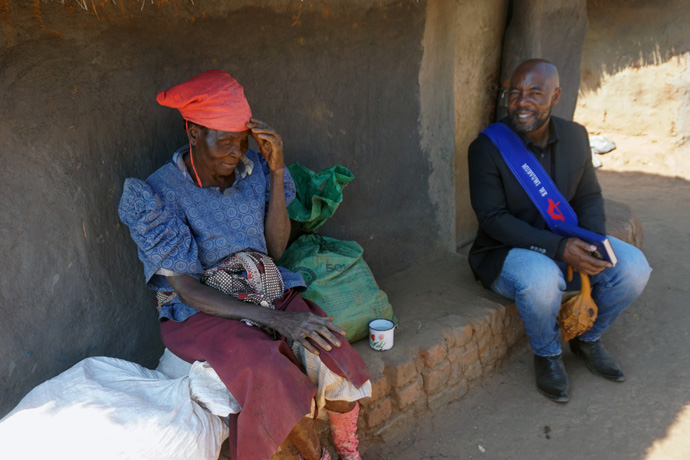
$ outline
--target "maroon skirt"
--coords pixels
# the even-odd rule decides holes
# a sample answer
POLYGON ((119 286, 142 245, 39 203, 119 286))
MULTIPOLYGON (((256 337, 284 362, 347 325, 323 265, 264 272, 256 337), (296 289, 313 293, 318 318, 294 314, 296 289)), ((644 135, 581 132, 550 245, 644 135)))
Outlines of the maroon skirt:
MULTIPOLYGON (((177 356, 191 363, 195 361, 208 361, 243 409, 237 414, 230 414, 230 453, 233 460, 268 460, 284 441, 297 423, 309 413, 317 389, 303 370, 302 366, 284 339, 274 340, 260 328, 248 326, 240 321, 217 317, 199 312, 183 322, 165 321, 161 323, 161 337, 165 346, 177 356)), ((329 369, 359 387, 369 379, 370 375, 362 359, 346 340, 341 340, 343 346, 327 351, 312 342, 320 350, 320 358, 329 369)), ((309 312, 322 316, 327 316, 317 304, 301 297, 297 291, 290 289, 275 304, 276 310, 295 312, 309 312)))

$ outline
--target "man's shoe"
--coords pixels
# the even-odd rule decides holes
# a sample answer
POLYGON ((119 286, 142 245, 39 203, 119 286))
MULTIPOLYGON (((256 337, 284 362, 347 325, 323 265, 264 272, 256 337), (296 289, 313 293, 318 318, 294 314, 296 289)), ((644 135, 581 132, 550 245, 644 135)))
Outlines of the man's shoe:
POLYGON ((623 372, 613 357, 608 354, 599 340, 592 342, 585 342, 575 338, 569 342, 571 351, 577 356, 581 357, 585 362, 588 369, 594 374, 615 382, 623 382, 625 379, 623 372))
POLYGON ((545 396, 549 399, 556 402, 563 403, 569 401, 569 380, 562 359, 562 355, 551 357, 543 357, 534 355, 534 361, 537 389, 545 396))

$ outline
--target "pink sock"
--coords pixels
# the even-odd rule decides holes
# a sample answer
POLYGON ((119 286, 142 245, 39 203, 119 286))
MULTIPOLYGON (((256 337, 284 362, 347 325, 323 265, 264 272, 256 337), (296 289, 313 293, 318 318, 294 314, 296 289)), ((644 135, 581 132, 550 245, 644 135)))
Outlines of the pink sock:
POLYGON ((357 402, 355 406, 350 412, 344 413, 340 413, 327 410, 331 426, 331 432, 336 449, 340 460, 362 460, 358 451, 357 422, 359 411, 359 405, 357 402))

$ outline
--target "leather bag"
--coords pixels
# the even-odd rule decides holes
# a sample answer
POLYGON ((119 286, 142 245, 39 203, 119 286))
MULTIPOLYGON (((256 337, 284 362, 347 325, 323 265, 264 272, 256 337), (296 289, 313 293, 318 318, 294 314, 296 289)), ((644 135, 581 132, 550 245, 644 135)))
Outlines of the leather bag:
MULTIPOLYGON (((591 296, 591 287, 589 279, 586 274, 579 273, 581 280, 581 289, 579 293, 562 303, 558 317, 558 321, 564 340, 568 341, 582 334, 591 328, 597 317, 598 312, 598 308, 591 296)), ((567 275, 569 283, 573 277, 573 269, 569 265, 567 275)))

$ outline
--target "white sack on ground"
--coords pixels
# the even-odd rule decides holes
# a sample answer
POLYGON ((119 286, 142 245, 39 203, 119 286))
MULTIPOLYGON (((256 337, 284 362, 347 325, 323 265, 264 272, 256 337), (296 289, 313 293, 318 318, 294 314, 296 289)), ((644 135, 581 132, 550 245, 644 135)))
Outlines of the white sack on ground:
POLYGON ((592 152, 596 154, 604 154, 616 149, 615 143, 609 139, 603 136, 599 135, 589 136, 590 145, 592 152))
POLYGON ((188 363, 174 354, 167 347, 159 360, 156 371, 163 373, 169 378, 174 379, 189 376, 190 393, 193 399, 214 415, 223 416, 240 412, 241 407, 230 392, 225 386, 213 368, 206 362, 197 361, 193 364, 188 363))
POLYGON ((190 397, 190 376, 171 380, 163 374, 123 360, 103 357, 93 357, 82 361, 63 373, 33 389, 16 408, 0 421, 0 450, 4 460, 42 460, 46 458, 117 460, 175 460, 180 459, 215 460, 218 456, 222 442, 228 435, 227 428, 220 418, 207 412, 190 397))

